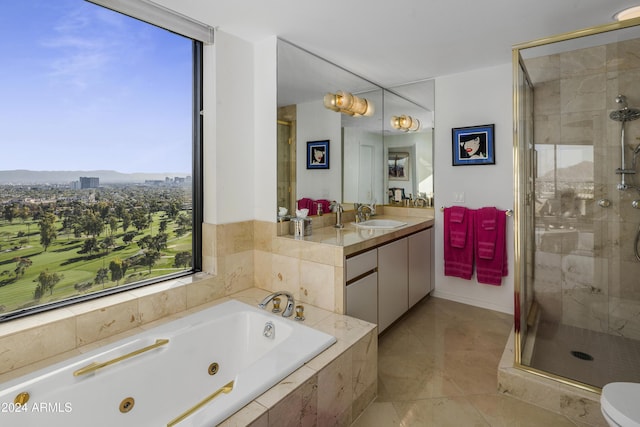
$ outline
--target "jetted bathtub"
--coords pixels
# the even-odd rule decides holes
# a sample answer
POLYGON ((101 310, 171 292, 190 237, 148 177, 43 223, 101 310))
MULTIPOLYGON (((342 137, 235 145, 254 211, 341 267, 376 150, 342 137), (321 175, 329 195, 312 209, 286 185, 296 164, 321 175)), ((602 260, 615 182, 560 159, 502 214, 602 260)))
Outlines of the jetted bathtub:
POLYGON ((0 426, 83 426, 215 426, 334 343, 335 337, 238 301, 231 300, 115 343, 0 385, 0 426))

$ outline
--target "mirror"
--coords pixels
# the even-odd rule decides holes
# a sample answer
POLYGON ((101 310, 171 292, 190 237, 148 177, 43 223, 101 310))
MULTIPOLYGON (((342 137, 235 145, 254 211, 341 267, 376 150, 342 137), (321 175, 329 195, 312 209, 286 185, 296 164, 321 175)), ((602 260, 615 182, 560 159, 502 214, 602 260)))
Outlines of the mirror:
POLYGON ((285 207, 290 215, 295 213, 296 201, 302 199, 337 201, 344 203, 365 202, 388 203, 389 187, 403 187, 406 196, 432 192, 432 176, 433 80, 386 90, 338 66, 283 40, 278 40, 278 154, 278 192, 278 208, 285 207), (374 113, 369 116, 351 116, 325 108, 323 100, 326 93, 335 93, 340 90, 351 93, 374 104, 374 113), (392 128, 390 123, 391 113, 419 118, 423 128, 417 132, 403 132, 392 128), (309 166, 309 144, 328 141, 328 152, 326 169, 309 166), (408 153, 403 161, 407 164, 398 180, 389 178, 388 164, 390 154, 395 157, 396 153, 408 153))
POLYGON ((384 111, 386 120, 384 122, 384 162, 386 169, 384 176, 385 187, 387 195, 383 203, 402 204, 408 201, 420 197, 424 199, 420 205, 426 205, 426 198, 433 198, 433 115, 432 111, 405 97, 399 95, 399 90, 409 93, 418 98, 423 94, 427 96, 433 93, 433 81, 431 80, 384 91, 384 111), (419 121, 419 130, 406 132, 393 126, 392 118, 397 117, 408 116, 414 121, 419 121))

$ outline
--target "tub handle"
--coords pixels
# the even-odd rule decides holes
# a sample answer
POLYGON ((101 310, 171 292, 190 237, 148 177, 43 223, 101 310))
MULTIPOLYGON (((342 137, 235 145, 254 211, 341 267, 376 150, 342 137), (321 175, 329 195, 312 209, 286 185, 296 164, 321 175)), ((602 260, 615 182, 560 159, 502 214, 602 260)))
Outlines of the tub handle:
POLYGON ((146 347, 136 350, 132 352, 105 362, 97 363, 99 362, 93 362, 86 366, 77 370, 72 374, 75 376, 79 376, 87 374, 108 366, 138 355, 161 346, 165 345, 169 343, 169 339, 157 339, 155 343, 146 347))
POLYGON ((234 384, 234 379, 228 383, 217 390, 212 394, 208 396, 192 407, 177 417, 170 421, 167 425, 167 427, 172 427, 179 423, 199 409, 206 404, 217 397, 222 393, 228 394, 233 390, 234 384))

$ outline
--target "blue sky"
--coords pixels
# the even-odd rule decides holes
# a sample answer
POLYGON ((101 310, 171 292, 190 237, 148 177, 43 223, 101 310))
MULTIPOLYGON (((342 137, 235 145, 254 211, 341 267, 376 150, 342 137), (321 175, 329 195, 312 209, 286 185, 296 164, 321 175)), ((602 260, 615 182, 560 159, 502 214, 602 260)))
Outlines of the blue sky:
POLYGON ((0 19, 0 170, 26 169, 37 170, 81 170, 110 169, 122 172, 162 172, 191 173, 191 105, 192 45, 190 40, 80 0, 20 0, 2 3, 0 19))

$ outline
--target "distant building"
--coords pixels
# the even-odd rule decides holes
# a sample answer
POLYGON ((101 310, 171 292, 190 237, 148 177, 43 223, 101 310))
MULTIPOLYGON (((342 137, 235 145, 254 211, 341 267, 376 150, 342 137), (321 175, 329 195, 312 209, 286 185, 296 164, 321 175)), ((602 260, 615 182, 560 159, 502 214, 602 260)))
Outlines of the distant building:
POLYGON ((81 188, 80 185, 80 181, 72 181, 70 184, 70 188, 73 190, 79 190, 81 188))
POLYGON ((99 178, 97 177, 80 177, 79 179, 80 183, 80 187, 81 189, 85 189, 98 188, 99 186, 99 178))

